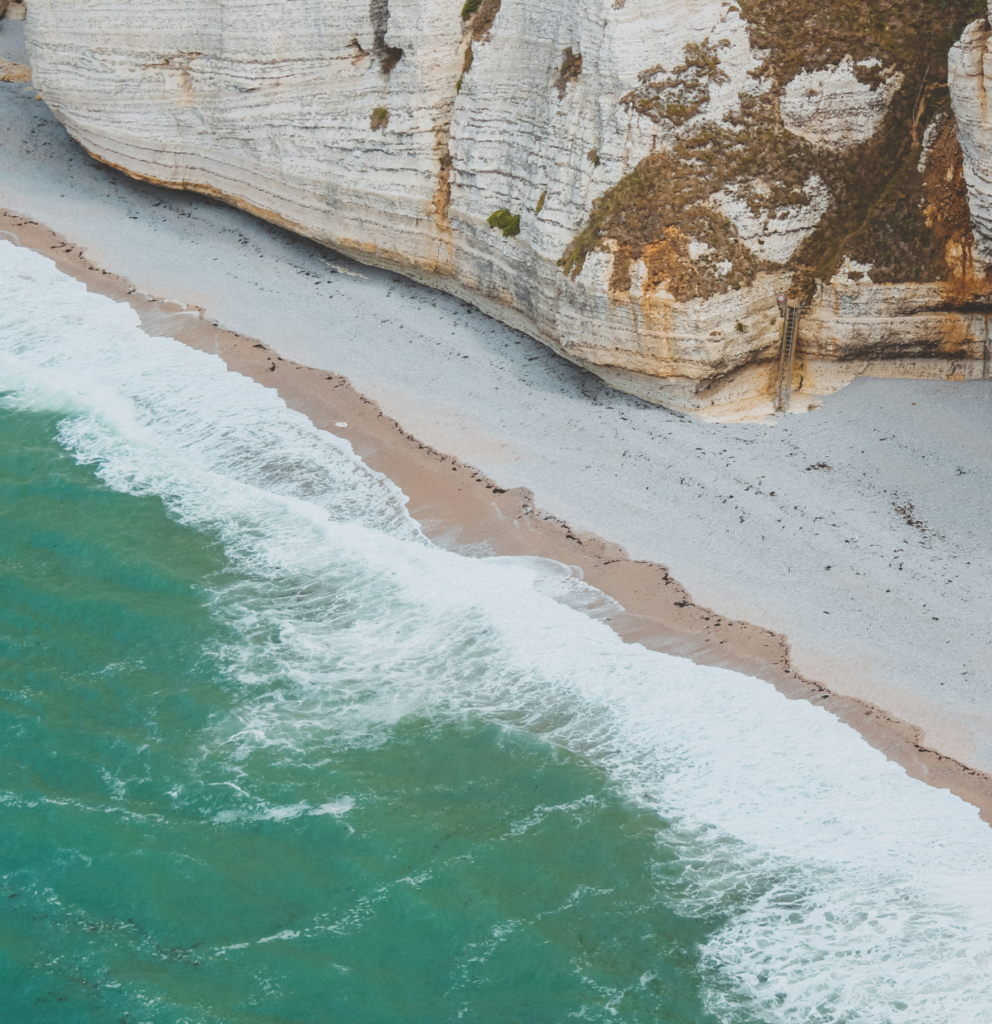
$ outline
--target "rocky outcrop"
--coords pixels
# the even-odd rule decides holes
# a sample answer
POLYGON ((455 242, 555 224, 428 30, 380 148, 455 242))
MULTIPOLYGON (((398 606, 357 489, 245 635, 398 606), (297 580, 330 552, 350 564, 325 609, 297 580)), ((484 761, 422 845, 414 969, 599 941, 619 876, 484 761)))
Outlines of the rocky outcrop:
POLYGON ((992 96, 992 46, 989 41, 992 34, 988 21, 982 19, 968 25, 961 38, 951 49, 949 61, 949 88, 954 114, 959 127, 959 136, 962 149, 964 173, 979 257, 992 260, 992 96))
POLYGON ((0 0, 0 18, 6 17, 11 20, 26 20, 26 6, 23 0, 0 0))
POLYGON ((32 76, 30 67, 0 58, 0 82, 29 82, 32 76))
POLYGON ((96 157, 143 179, 213 195, 371 263, 394 269, 466 298, 624 390, 687 412, 723 419, 763 415, 771 409, 780 328, 774 297, 785 289, 810 301, 794 385, 798 409, 860 374, 984 376, 989 375, 984 195, 990 197, 978 108, 963 101, 962 75, 984 87, 984 72, 972 73, 978 28, 968 28, 952 58, 953 111, 947 83, 947 54, 973 13, 971 0, 922 5, 916 0, 889 0, 882 26, 869 5, 837 0, 457 0, 31 0, 27 31, 35 84, 72 134, 96 157), (974 234, 967 200, 978 203, 974 234))

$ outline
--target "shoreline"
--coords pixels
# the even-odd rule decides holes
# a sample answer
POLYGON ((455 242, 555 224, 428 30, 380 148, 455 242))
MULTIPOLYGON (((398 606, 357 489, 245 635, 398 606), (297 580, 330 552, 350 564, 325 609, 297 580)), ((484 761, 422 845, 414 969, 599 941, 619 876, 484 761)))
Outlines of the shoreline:
POLYGON ((823 705, 916 779, 949 791, 977 807, 983 820, 992 825, 992 777, 924 745, 922 728, 907 723, 864 700, 839 694, 793 670, 788 638, 750 623, 731 619, 697 604, 661 563, 631 560, 623 548, 594 535, 571 529, 567 523, 536 508, 532 493, 520 487, 507 490, 478 470, 419 441, 354 388, 345 377, 283 358, 261 341, 223 328, 207 318, 205 310, 147 296, 123 278, 91 264, 80 248, 33 219, 0 209, 0 235, 53 259, 60 271, 84 283, 89 290, 132 305, 149 335, 172 337, 193 347, 219 355, 230 369, 276 389, 287 405, 309 417, 316 427, 344 436, 369 466, 389 477, 409 499, 408 508, 427 536, 444 547, 502 555, 539 555, 579 568, 587 582, 618 602, 626 611, 606 620, 623 640, 703 664, 727 668, 771 682, 785 696, 823 705))

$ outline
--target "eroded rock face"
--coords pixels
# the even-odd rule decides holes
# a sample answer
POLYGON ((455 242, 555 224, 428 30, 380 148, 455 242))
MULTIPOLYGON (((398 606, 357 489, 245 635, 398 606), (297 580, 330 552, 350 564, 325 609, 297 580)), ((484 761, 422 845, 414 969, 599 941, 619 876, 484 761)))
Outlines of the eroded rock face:
POLYGON ((780 110, 783 126, 790 132, 819 147, 835 150, 845 150, 868 141, 876 134, 888 112, 892 100, 904 82, 904 74, 890 69, 887 75, 876 58, 855 62, 846 54, 840 64, 813 71, 803 71, 788 83, 780 100, 780 110), (878 69, 879 81, 862 81, 865 71, 878 69))
MULTIPOLYGON (((93 155, 138 177, 212 194, 371 263, 386 266, 462 296, 624 389, 678 409, 723 419, 769 412, 780 331, 774 296, 787 288, 812 299, 796 381, 799 408, 861 372, 970 376, 988 372, 985 320, 975 309, 990 290, 968 212, 965 177, 975 202, 982 143, 967 142, 963 166, 954 115, 979 139, 979 115, 947 100, 946 61, 972 0, 920 7, 918 0, 892 0, 905 31, 876 34, 863 3, 847 0, 598 0, 378 0, 31 0, 28 31, 34 82, 70 131, 93 155)), ((987 235, 978 209, 979 244, 987 235)))
POLYGON ((968 25, 959 41, 952 47, 949 60, 949 86, 953 110, 959 126, 959 134, 964 160, 964 172, 979 254, 986 259, 992 258, 992 95, 992 32, 986 19, 979 19, 968 25))

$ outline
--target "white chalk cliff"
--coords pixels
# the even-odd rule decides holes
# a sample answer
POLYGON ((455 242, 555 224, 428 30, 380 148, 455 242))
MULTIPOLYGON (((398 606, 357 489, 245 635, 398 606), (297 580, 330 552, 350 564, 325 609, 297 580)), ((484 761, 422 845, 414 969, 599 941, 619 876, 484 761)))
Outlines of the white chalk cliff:
POLYGON ((684 411, 722 419, 766 414, 771 408, 780 331, 774 296, 783 290, 809 297, 795 384, 798 409, 863 373, 962 378, 989 374, 986 259, 992 260, 992 142, 987 24, 975 21, 972 0, 951 0, 948 7, 892 0, 893 26, 861 25, 831 17, 831 0, 224 0, 28 0, 27 32, 34 83, 74 137, 94 156, 140 178, 213 195, 363 260, 394 269, 465 298, 625 390, 684 411))
POLYGON ((968 25, 959 41, 952 47, 949 63, 950 92, 963 154, 964 177, 967 185, 969 202, 979 254, 986 259, 992 259, 992 94, 992 34, 988 21, 982 19, 968 25))

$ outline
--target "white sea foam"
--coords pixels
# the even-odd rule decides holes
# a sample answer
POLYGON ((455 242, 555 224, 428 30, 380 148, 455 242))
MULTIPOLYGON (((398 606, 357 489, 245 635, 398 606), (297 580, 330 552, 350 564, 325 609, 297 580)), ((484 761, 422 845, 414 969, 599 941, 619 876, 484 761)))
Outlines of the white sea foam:
POLYGON ((285 941, 294 939, 299 937, 300 932, 287 929, 276 934, 258 939, 258 943, 262 944, 273 941, 285 941))
POLYGON ((310 810, 309 815, 324 815, 341 816, 354 808, 355 804, 354 798, 346 796, 336 800, 328 802, 310 810))
MULTIPOLYGON (((316 430, 270 391, 226 370, 219 359, 140 332, 132 310, 86 292, 37 254, 0 242, 0 387, 18 407, 65 410, 61 440, 118 490, 161 496, 175 517, 221 538, 235 573, 219 590, 214 610, 238 627, 242 641, 227 653, 232 674, 245 689, 241 726, 223 738, 235 760, 272 744, 303 760, 318 744, 379 744, 405 715, 478 716, 536 733, 597 763, 633 798, 655 806, 668 822, 663 841, 679 850, 684 870, 670 897, 686 913, 717 913, 727 920, 704 949, 710 1007, 725 1021, 976 1024, 992 1019, 992 833, 967 803, 915 781, 820 707, 786 700, 765 682, 623 644, 608 627, 572 605, 596 612, 595 601, 562 567, 539 559, 469 558, 437 549, 424 540, 394 485, 360 463, 346 443, 316 430)), ((301 806, 267 810, 306 813, 322 812, 301 806)))
POLYGON ((352 797, 347 796, 314 807, 305 801, 293 805, 281 806, 273 806, 250 800, 243 809, 230 809, 219 812, 213 817, 213 822, 226 823, 238 821, 274 821, 279 822, 292 820, 305 815, 314 816, 328 815, 341 816, 353 809, 355 802, 352 797))

